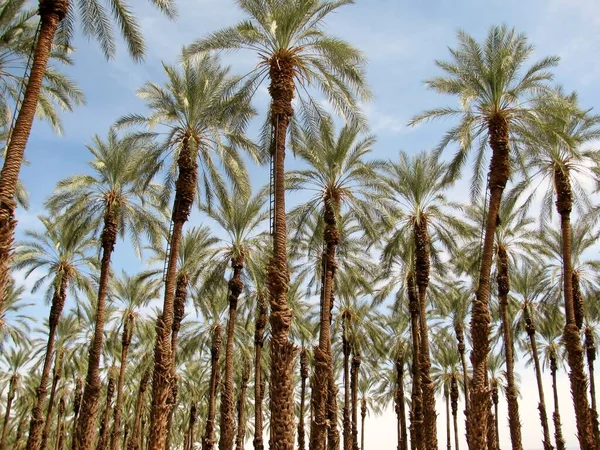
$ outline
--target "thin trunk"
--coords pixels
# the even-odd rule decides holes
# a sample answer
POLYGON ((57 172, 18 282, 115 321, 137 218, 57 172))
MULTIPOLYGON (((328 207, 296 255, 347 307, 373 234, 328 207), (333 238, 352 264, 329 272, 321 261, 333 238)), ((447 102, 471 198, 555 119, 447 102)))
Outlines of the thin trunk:
POLYGON ((590 409, 587 394, 587 378, 584 370, 583 351, 577 325, 573 297, 572 272, 573 274, 571 257, 572 243, 570 215, 572 207, 572 194, 568 170, 557 168, 554 173, 554 185, 557 193, 556 206, 561 218, 563 277, 563 288, 566 322, 563 332, 563 337, 567 353, 567 359, 570 370, 569 377, 574 405, 579 443, 582 450, 596 450, 597 438, 593 432, 590 409))
POLYGON ((514 368, 514 352, 511 323, 508 313, 508 295, 510 291, 510 285, 508 267, 508 256, 506 249, 502 243, 497 242, 497 275, 496 277, 502 324, 502 332, 504 352, 506 368, 506 378, 507 382, 506 391, 506 396, 508 407, 508 417, 511 442, 513 450, 523 450, 520 419, 518 400, 518 393, 515 381, 514 368))
POLYGON ((55 450, 63 450, 64 446, 64 442, 66 437, 65 428, 65 424, 63 420, 65 411, 65 406, 64 397, 60 397, 57 422, 56 433, 56 441, 55 450))
POLYGON ((414 227, 415 257, 415 279, 418 290, 420 333, 421 344, 419 366, 420 364, 421 385, 423 401, 423 424, 425 439, 425 449, 430 450, 438 450, 437 431, 437 417, 435 401, 435 386, 430 374, 431 366, 429 343, 429 336, 427 320, 427 288, 429 283, 430 261, 430 240, 427 217, 423 215, 415 223, 414 227))
POLYGON ((55 289, 52 300, 48 323, 49 325, 48 337, 42 372, 39 384, 36 390, 36 395, 35 404, 31 414, 30 428, 26 446, 26 450, 39 450, 42 442, 43 424, 44 426, 43 407, 45 402, 50 375, 52 358, 54 351, 57 327, 66 301, 68 282, 68 278, 64 273, 60 278, 58 273, 55 279, 55 289))
POLYGON ((446 415, 446 421, 447 445, 446 443, 447 450, 451 450, 451 431, 450 408, 450 397, 449 393, 446 387, 444 395, 445 399, 446 415))
POLYGON ((81 404, 83 392, 83 385, 82 381, 79 377, 76 381, 76 387, 74 395, 73 404, 73 418, 71 428, 71 450, 75 450, 75 433, 76 425, 79 415, 81 404))
POLYGON ((535 335, 535 327, 531 319, 528 303, 525 303, 524 308, 524 313, 526 325, 526 331, 528 335, 531 347, 532 354, 534 361, 534 368, 536 376, 538 391, 539 402, 538 407, 543 433, 543 442, 544 450, 554 450, 550 440, 550 434, 544 395, 542 377, 541 368, 535 335))
POLYGON ((236 450, 244 450, 244 446, 246 429, 245 407, 246 401, 246 394, 250 373, 250 367, 247 361, 245 366, 242 370, 241 383, 239 392, 237 410, 238 408, 238 421, 237 419, 238 426, 236 440, 236 450))
MULTIPOLYGON (((255 364, 254 373, 255 377, 254 388, 255 418, 254 441, 253 439, 254 450, 264 450, 263 437, 263 415, 262 411, 264 388, 262 380, 262 368, 261 364, 262 358, 262 352, 264 344, 264 332, 267 320, 267 305, 264 297, 261 291, 258 301, 258 314, 255 331, 255 364)), ((304 450, 302 447, 300 450, 304 450)))
POLYGON ((274 186, 274 205, 273 254, 268 266, 267 283, 271 308, 270 321, 271 327, 270 354, 270 405, 271 429, 270 450, 294 450, 294 412, 293 373, 297 349, 288 339, 292 321, 292 312, 288 305, 287 298, 290 277, 287 259, 287 234, 285 204, 285 173, 284 162, 286 150, 286 138, 288 126, 293 114, 292 102, 295 90, 294 81, 294 56, 282 50, 271 58, 269 67, 271 106, 270 117, 275 139, 273 152, 275 173, 274 186))
POLYGON ((565 442, 562 433, 562 428, 560 415, 558 394, 557 387, 556 376, 558 367, 556 357, 557 356, 551 355, 550 360, 550 368, 551 372, 553 393, 554 407, 553 420, 555 432, 554 437, 555 435, 556 449, 559 450, 566 450, 565 446, 565 442))
POLYGON ((403 357, 398 357, 395 364, 396 370, 396 377, 395 406, 395 410, 397 417, 398 427, 397 425, 398 442, 397 450, 408 450, 408 440, 406 424, 406 414, 404 396, 405 398, 404 389, 404 366, 405 362, 403 357))
MULTIPOLYGON (((25 149, 32 127, 48 62, 51 53, 55 33, 61 20, 66 16, 69 6, 69 0, 39 0, 40 27, 33 55, 31 70, 28 77, 22 103, 17 115, 13 130, 7 143, 4 164, 0 173, 0 310, 3 307, 10 278, 9 270, 16 224, 15 215, 16 203, 14 199, 16 192, 20 169, 23 162, 25 149)), ((39 441, 35 444, 39 446, 39 441)))
POLYGON ((464 411, 465 419, 465 427, 467 442, 469 442, 469 423, 470 411, 469 388, 470 390, 469 382, 468 371, 465 353, 466 347, 464 341, 464 331, 462 323, 455 323, 455 331, 462 369, 463 381, 462 379, 464 393, 465 407, 464 411))
POLYGON ((352 438, 353 450, 358 450, 358 385, 359 371, 361 363, 361 358, 360 354, 355 354, 352 359, 351 374, 351 396, 352 414, 351 418, 352 428, 352 438))
POLYGON ((24 430, 26 425, 27 419, 27 414, 22 413, 21 418, 20 417, 16 432, 15 440, 13 444, 13 450, 19 450, 21 447, 21 442, 24 430))
POLYGON ((580 288, 580 283, 579 272, 573 269, 572 272, 573 305, 575 318, 575 322, 580 332, 583 326, 584 314, 584 310, 583 299, 580 288))
POLYGON ((414 272, 409 272, 406 279, 409 302, 409 308, 411 316, 412 347, 412 383, 410 420, 411 446, 411 450, 424 450, 423 421, 421 382, 419 367, 420 352, 419 306, 414 281, 414 272))
POLYGON ((211 349, 211 376, 207 418, 204 435, 202 441, 202 450, 211 450, 214 448, 215 438, 215 411, 216 395, 217 391, 219 367, 218 366, 221 349, 221 328, 219 324, 215 324, 213 328, 213 337, 211 349))
POLYGON ((597 410, 595 389, 594 366, 594 362, 596 358, 596 352, 593 331, 590 327, 585 327, 585 337, 586 355, 588 367, 590 384, 591 410, 591 417, 594 433, 597 438, 600 436, 597 410))
POLYGON ((104 220, 104 226, 101 239, 102 252, 101 265, 94 335, 90 347, 86 380, 83 393, 80 415, 76 423, 75 436, 75 450, 92 450, 96 436, 97 418, 99 406, 99 400, 102 388, 100 376, 100 362, 102 353, 104 334, 106 300, 110 275, 111 256, 116 242, 119 223, 111 204, 107 204, 104 220))
POLYGON ((494 411, 492 416, 493 418, 493 433, 490 435, 488 435, 488 442, 493 441, 494 443, 494 447, 488 444, 488 450, 500 450, 499 439, 499 422, 498 405, 499 403, 498 386, 494 385, 491 392, 493 405, 494 405, 494 411))
POLYGON ((197 156, 198 148, 191 145, 189 136, 184 136, 177 161, 178 171, 178 178, 176 182, 175 197, 172 213, 173 230, 170 243, 165 282, 165 289, 162 313, 157 319, 154 355, 154 370, 152 378, 152 403, 150 417, 150 427, 152 434, 149 439, 149 450, 165 450, 168 431, 169 398, 172 394, 172 367, 174 363, 172 349, 172 330, 174 318, 176 284, 177 280, 177 264, 183 227, 188 220, 196 193, 196 185, 198 174, 197 156))
POLYGON ((62 375, 62 366, 63 354, 61 349, 58 349, 56 355, 53 372, 53 378, 49 400, 42 436, 42 441, 40 446, 40 450, 46 450, 48 438, 50 433, 50 429, 52 422, 52 415, 54 407, 57 387, 62 375))
POLYGON ((365 423, 367 411, 366 399, 363 397, 361 401, 361 445, 360 450, 364 450, 365 432, 365 423))
POLYGON ((123 401, 123 393, 125 378, 125 374, 127 361, 128 349, 131 343, 133 328, 134 315, 133 312, 129 312, 125 318, 123 326, 121 359, 117 389, 117 395, 114 413, 113 426, 111 436, 111 450, 119 450, 121 438, 121 420, 123 401))
POLYGON ((469 420, 469 438, 468 442, 470 450, 480 450, 486 448, 488 417, 490 406, 490 394, 486 381, 486 364, 488 355, 490 351, 490 323, 491 319, 489 311, 490 285, 490 278, 494 249, 494 241, 499 209, 503 192, 510 174, 509 145, 509 124, 506 118, 498 113, 489 118, 488 125, 489 142, 492 149, 492 153, 488 183, 490 194, 483 247, 481 255, 479 282, 471 310, 471 335, 473 343, 471 358, 473 375, 469 396, 470 405, 469 420))
POLYGON ((453 420, 454 434, 455 446, 455 450, 459 450, 459 445, 458 422, 458 403, 459 395, 458 382, 455 376, 453 376, 451 382, 451 388, 450 393, 451 401, 451 405, 453 420))
POLYGON ((141 437, 140 426, 143 412, 144 398, 150 379, 150 371, 146 370, 143 374, 140 383, 136 401, 134 421, 133 430, 129 438, 127 449, 130 450, 139 450, 143 448, 140 441, 141 437))
POLYGON ((242 292, 244 285, 241 277, 244 266, 244 255, 232 258, 231 263, 233 270, 233 274, 229 282, 229 317, 227 327, 227 337, 225 355, 226 359, 224 387, 221 391, 220 414, 220 428, 219 450, 231 450, 233 446, 235 437, 235 409, 233 380, 234 358, 234 338, 237 314, 237 305, 238 299, 242 292))
POLYGON ((347 322, 349 319, 349 312, 344 310, 342 318, 342 339, 343 361, 344 391, 343 423, 343 446, 344 450, 352 450, 353 447, 352 442, 351 428, 350 409, 350 398, 351 394, 350 385, 350 369, 349 365, 350 355, 350 344, 347 337, 347 322))
POLYGON ((305 450, 305 421, 304 419, 305 413, 306 381, 309 375, 308 358, 308 352, 306 348, 302 347, 300 358, 301 389, 300 407, 300 411, 298 423, 298 450, 305 450))
POLYGON ((9 423, 12 405, 15 395, 16 386, 19 380, 19 376, 17 374, 13 374, 13 375, 10 379, 6 405, 5 414, 3 422, 2 433, 0 440, 0 450, 4 450, 5 448, 8 428, 8 423, 9 423))
POLYGON ((108 434, 112 399, 114 394, 115 387, 114 372, 111 367, 107 388, 106 399, 104 413, 101 421, 100 432, 100 436, 97 443, 96 450, 105 450, 107 446, 108 442, 108 434))
POLYGON ((190 410, 190 415, 187 434, 187 446, 184 450, 194 450, 194 433, 195 425, 197 418, 197 409, 195 403, 192 403, 190 410))

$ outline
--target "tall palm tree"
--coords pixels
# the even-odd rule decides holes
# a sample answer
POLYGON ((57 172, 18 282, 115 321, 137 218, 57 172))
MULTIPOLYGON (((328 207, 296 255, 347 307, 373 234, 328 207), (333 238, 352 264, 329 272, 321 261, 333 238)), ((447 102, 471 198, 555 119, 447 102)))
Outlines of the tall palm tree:
POLYGON ((152 380, 152 403, 151 428, 156 431, 151 442, 152 450, 163 450, 167 437, 168 399, 171 388, 171 368, 173 361, 171 337, 177 276, 177 263, 183 227, 189 216, 193 204, 199 192, 198 184, 204 187, 204 196, 210 201, 213 191, 224 191, 222 178, 214 162, 222 164, 229 178, 240 191, 248 193, 249 185, 242 158, 237 150, 240 146, 251 151, 253 146, 243 133, 247 121, 254 113, 243 91, 235 90, 239 80, 229 75, 229 68, 222 68, 216 56, 205 56, 184 61, 181 69, 162 63, 168 79, 163 87, 149 81, 138 90, 138 95, 145 100, 150 110, 149 116, 131 114, 119 120, 120 125, 146 125, 150 131, 141 134, 145 137, 159 138, 161 134, 151 129, 160 124, 166 125, 168 131, 156 153, 157 171, 165 159, 163 154, 173 153, 173 163, 167 177, 166 188, 175 190, 172 212, 172 228, 169 241, 169 252, 166 269, 163 309, 157 324, 155 359, 155 369, 152 380))
POLYGON ((0 439, 0 450, 6 449, 6 442, 8 435, 9 428, 8 426, 10 419, 13 402, 21 389, 20 390, 21 379, 23 375, 22 371, 29 361, 30 353, 31 350, 26 341, 22 341, 18 347, 9 349, 7 353, 3 354, 4 360, 7 370, 6 376, 8 379, 9 388, 7 394, 7 402, 4 411, 4 417, 2 425, 2 429, 0 439))
POLYGON ((109 286, 111 258, 118 237, 124 237, 127 233, 136 249, 141 252, 141 238, 145 233, 151 241, 156 240, 159 232, 158 220, 146 203, 146 200, 156 201, 156 186, 146 182, 148 170, 146 142, 141 140, 131 140, 119 137, 114 129, 110 129, 106 141, 97 136, 93 137, 93 144, 87 147, 95 158, 90 164, 95 173, 91 175, 76 175, 59 182, 55 191, 46 204, 51 211, 65 211, 65 219, 100 232, 101 260, 93 338, 89 350, 88 370, 83 394, 81 410, 75 433, 75 449, 80 450, 91 450, 95 434, 95 424, 101 387, 100 372, 100 361, 103 349, 104 327, 106 319, 106 300, 109 286))
POLYGON ((91 290, 90 280, 84 270, 92 268, 92 261, 87 252, 92 248, 93 241, 89 239, 87 229, 62 217, 57 220, 41 216, 40 220, 44 227, 43 231, 29 230, 25 232, 25 240, 17 243, 14 264, 15 269, 27 269, 24 277, 29 278, 36 270, 45 270, 44 275, 37 280, 33 287, 34 293, 48 281, 50 281, 45 297, 51 302, 48 323, 48 338, 39 386, 36 391, 36 400, 32 413, 26 450, 38 450, 42 442, 42 432, 44 428, 43 408, 46 398, 57 329, 69 290, 74 294, 78 289, 91 290))
MULTIPOLYGON (((287 259, 287 243, 284 178, 285 174, 284 164, 287 132, 294 113, 292 101, 300 89, 306 90, 308 86, 315 86, 323 92, 333 106, 349 119, 357 116, 356 94, 364 100, 370 96, 365 86, 364 57, 360 52, 342 40, 328 36, 321 27, 326 17, 342 6, 353 2, 349 0, 282 0, 238 0, 238 5, 249 18, 237 25, 220 30, 194 43, 189 49, 190 54, 215 50, 232 50, 245 49, 258 53, 259 63, 249 77, 249 84, 256 87, 268 76, 270 82, 269 89, 271 100, 268 122, 272 132, 264 135, 273 137, 269 145, 273 159, 274 181, 273 255, 269 268, 268 284, 271 307, 271 379, 270 383, 272 442, 273 450, 292 449, 294 444, 293 395, 293 368, 297 350, 288 340, 292 315, 287 302, 289 275, 287 259)), ((298 96, 303 118, 309 121, 315 119, 316 100, 298 96)), ((317 449, 323 449, 326 442, 322 439, 317 449)))
POLYGON ((427 81, 427 86, 439 93, 459 96, 461 103, 461 108, 447 107, 426 111, 411 120, 411 124, 443 117, 459 117, 459 124, 447 132, 439 147, 440 152, 451 142, 457 142, 460 148, 450 166, 449 176, 454 177, 465 161, 474 141, 479 139, 474 176, 475 185, 482 177, 482 163, 487 145, 492 149, 488 183, 490 194, 478 285, 471 315, 471 333, 473 341, 472 361, 473 377, 470 394, 471 417, 475 418, 469 437, 469 449, 478 450, 486 447, 487 419, 490 403, 490 395, 485 381, 487 356, 489 352, 490 320, 489 309, 490 279, 496 223, 502 195, 510 174, 510 140, 531 116, 529 99, 540 90, 551 77, 548 69, 557 64, 558 58, 553 57, 545 58, 527 67, 525 65, 533 50, 525 35, 503 26, 494 26, 489 31, 485 41, 482 45, 464 31, 458 32, 459 47, 451 50, 452 62, 438 61, 437 65, 447 74, 427 81))
MULTIPOLYGON (((0 305, 5 294, 8 270, 16 221, 14 217, 16 205, 14 201, 21 166, 23 162, 25 149, 31 130, 40 99, 40 94, 55 40, 65 49, 73 37, 75 21, 80 22, 83 33, 88 36, 92 36, 100 42, 103 52, 108 59, 115 54, 115 42, 110 15, 117 22, 132 57, 137 60, 142 59, 144 54, 143 38, 135 18, 127 4, 120 0, 110 0, 110 11, 96 0, 77 0, 77 9, 67 0, 39 0, 39 9, 40 21, 33 51, 31 67, 20 108, 16 117, 0 175, 0 305)), ((172 0, 150 0, 150 2, 169 17, 176 16, 172 0)))

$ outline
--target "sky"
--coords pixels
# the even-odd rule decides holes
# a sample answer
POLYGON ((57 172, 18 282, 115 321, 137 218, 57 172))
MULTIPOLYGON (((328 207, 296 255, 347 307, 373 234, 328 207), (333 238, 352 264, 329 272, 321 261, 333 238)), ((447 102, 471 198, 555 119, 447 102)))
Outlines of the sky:
MULTIPOLYGON (((395 158, 401 149, 410 153, 433 148, 449 125, 443 122, 429 123, 413 128, 406 126, 409 118, 425 109, 455 103, 454 99, 442 97, 425 89, 424 80, 439 74, 434 61, 448 58, 448 48, 456 43, 456 30, 463 29, 478 39, 483 38, 491 25, 505 23, 527 34, 536 49, 533 60, 549 55, 559 55, 562 63, 554 70, 555 80, 569 91, 577 90, 583 107, 593 107, 599 103, 600 61, 597 57, 600 49, 600 3, 594 0, 426 0, 417 2, 405 0, 357 0, 355 5, 343 8, 329 17, 325 25, 330 33, 345 39, 364 52, 368 59, 368 81, 374 93, 373 101, 362 106, 377 137, 373 156, 379 158, 395 158)), ((106 62, 97 43, 77 34, 75 42, 74 66, 64 70, 82 87, 87 99, 87 105, 63 116, 64 136, 57 136, 45 123, 35 122, 25 157, 31 162, 22 171, 22 179, 31 194, 30 211, 18 210, 18 238, 26 228, 39 226, 37 216, 43 212, 43 201, 51 192, 56 182, 70 175, 87 171, 90 156, 86 148, 94 134, 105 136, 110 125, 123 114, 144 111, 143 102, 136 97, 136 89, 149 80, 160 82, 164 80, 161 62, 176 63, 182 47, 205 35, 222 27, 234 24, 243 17, 233 0, 178 0, 179 19, 175 22, 163 18, 143 0, 131 1, 139 18, 147 44, 147 57, 144 63, 132 63, 121 41, 116 59, 106 62)), ((521 416, 525 449, 542 449, 533 371, 518 361, 521 377, 521 416)), ((395 449, 394 411, 388 409, 380 418, 369 417, 367 423, 366 450, 395 449)), ((563 372, 560 379, 560 394, 565 436, 569 446, 575 449, 574 423, 567 379, 563 372)), ((244 52, 224 57, 237 74, 248 73, 256 63, 256 54, 244 52)), ((116 269, 140 267, 132 253, 119 245, 114 256, 116 269)), ((504 400, 501 404, 501 445, 508 449, 509 443, 504 400)), ((252 179, 257 187, 268 181, 266 169, 249 166, 252 179)), ((444 408, 439 404, 438 430, 441 448, 445 446, 444 408)), ((263 112, 268 96, 265 85, 257 92, 256 105, 263 112)), ((459 201, 468 198, 467 183, 460 184, 453 192, 459 201)), ((262 116, 250 128, 249 135, 255 138, 262 116)), ((43 317, 47 314, 46 307, 40 304, 35 311, 43 317)), ((286 161, 288 169, 298 166, 290 156, 286 161)), ((549 383, 544 386, 549 405, 551 391, 549 383)), ((39 294, 30 298, 40 303, 39 294)))

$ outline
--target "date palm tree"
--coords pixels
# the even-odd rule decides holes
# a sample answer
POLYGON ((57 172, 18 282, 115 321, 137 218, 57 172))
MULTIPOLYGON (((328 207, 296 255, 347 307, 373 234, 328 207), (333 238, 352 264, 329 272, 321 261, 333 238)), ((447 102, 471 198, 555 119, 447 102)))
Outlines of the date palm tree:
MULTIPOLYGON (((92 36, 100 42, 103 52, 108 59, 115 54, 115 40, 110 15, 117 22, 122 36, 125 40, 130 54, 136 60, 142 59, 144 54, 144 44, 139 27, 128 5, 121 0, 113 0, 109 1, 110 11, 97 0, 76 0, 77 8, 68 0, 39 0, 39 9, 40 21, 33 50, 31 67, 23 97, 6 150, 6 155, 0 175, 0 304, 4 296, 7 283, 8 270, 16 221, 14 216, 16 205, 14 199, 25 150, 39 102, 44 98, 40 96, 44 79, 48 77, 48 63, 55 40, 64 49, 68 47, 74 32, 75 22, 79 22, 84 35, 92 36)), ((149 0, 153 5, 170 17, 176 16, 172 0, 149 0)), ((8 4, 19 4, 11 0, 8 4)))
POLYGON ((12 279, 8 286, 6 301, 0 307, 0 350, 4 351, 6 343, 9 339, 14 345, 18 345, 18 343, 24 341, 31 328, 29 323, 34 322, 34 318, 22 312, 30 308, 35 304, 23 300, 23 294, 26 288, 22 286, 17 287, 12 279))
POLYGON ((4 415, 0 440, 0 450, 6 449, 6 443, 8 435, 12 406, 16 396, 22 391, 21 382, 23 375, 23 370, 29 361, 30 349, 26 341, 22 341, 17 348, 11 348, 8 352, 3 354, 3 357, 7 371, 5 375, 8 379, 8 383, 7 402, 4 411, 4 415))
POLYGON ((93 336, 89 350, 88 367, 80 414, 75 432, 75 447, 79 450, 91 450, 96 432, 96 419, 102 386, 100 376, 100 361, 103 349, 104 329, 106 318, 106 302, 109 284, 111 259, 117 239, 128 235, 135 249, 141 253, 141 238, 145 235, 152 241, 156 240, 159 234, 158 220, 148 206, 147 201, 157 201, 157 186, 148 183, 147 142, 140 139, 134 140, 118 136, 116 130, 110 129, 106 141, 96 135, 88 149, 95 158, 90 164, 94 172, 92 175, 75 175, 59 182, 53 194, 46 203, 50 211, 57 212, 64 211, 65 219, 100 233, 100 270, 93 336))
MULTIPOLYGON (((272 441, 273 450, 291 450, 294 445, 293 368, 297 349, 288 341, 292 314, 287 303, 289 272, 287 258, 286 213, 285 208, 284 163, 288 128, 294 115, 293 100, 297 93, 306 91, 310 85, 320 90, 334 107, 350 120, 358 116, 356 98, 366 99, 370 96, 365 85, 364 56, 345 41, 328 36, 321 27, 326 17, 344 5, 351 4, 352 0, 237 0, 238 5, 249 18, 236 25, 223 29, 195 42, 189 49, 189 54, 211 51, 243 49, 258 53, 259 63, 249 76, 248 84, 256 88, 268 76, 271 101, 268 120, 272 133, 265 132, 266 140, 273 138, 269 143, 274 169, 274 232, 272 260, 269 266, 268 286, 271 309, 271 380, 270 384, 272 441)), ((307 122, 318 120, 319 110, 314 108, 318 103, 308 95, 298 97, 302 117, 307 122)), ((316 450, 324 449, 325 441, 321 440, 316 450)))
MULTIPOLYGON (((485 381, 487 357, 489 353, 490 319, 489 311, 490 279, 496 223, 502 195, 510 174, 510 141, 531 117, 531 106, 528 100, 542 89, 551 77, 550 68, 558 63, 558 58, 552 57, 545 58, 527 67, 526 63, 533 51, 532 45, 528 43, 526 36, 504 26, 492 26, 484 43, 480 43, 463 31, 458 32, 459 48, 451 49, 452 61, 437 61, 437 65, 447 74, 426 81, 427 86, 438 93, 455 95, 460 98, 461 108, 447 107, 426 111, 410 121, 413 125, 427 120, 448 117, 458 117, 459 123, 447 132, 439 147, 439 152, 452 142, 459 143, 459 150, 450 166, 449 176, 454 177, 465 162, 474 142, 478 140, 477 163, 473 178, 476 187, 482 178, 482 163, 488 143, 492 150, 488 183, 490 194, 478 285, 471 315, 473 381, 470 392, 471 417, 475 418, 469 438, 469 449, 474 450, 486 448, 487 418, 490 405, 490 394, 485 381)), ((518 152, 518 147, 513 147, 513 153, 518 152)))

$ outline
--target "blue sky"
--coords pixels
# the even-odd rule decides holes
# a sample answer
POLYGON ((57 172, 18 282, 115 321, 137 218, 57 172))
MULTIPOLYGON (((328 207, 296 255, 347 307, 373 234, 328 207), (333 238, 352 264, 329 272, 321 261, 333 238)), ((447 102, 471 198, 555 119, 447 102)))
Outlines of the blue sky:
MULTIPOLYGON (((456 44, 455 32, 460 27, 480 40, 492 24, 506 23, 527 34, 536 48, 534 59, 549 55, 559 55, 563 61, 555 71, 557 81, 568 90, 578 90, 583 107, 591 107, 599 103, 600 62, 597 57, 600 49, 600 4, 593 0, 489 0, 431 0, 417 1, 395 0, 358 0, 356 5, 343 8, 327 20, 327 28, 333 34, 346 39, 365 53, 369 59, 368 80, 375 95, 374 101, 363 106, 378 141, 374 148, 374 157, 391 158, 401 149, 414 152, 433 147, 449 124, 441 122, 410 129, 406 124, 411 116, 425 109, 455 102, 425 89, 423 80, 439 74, 433 60, 448 58, 447 47, 456 44)), ((60 179, 87 170, 88 153, 85 147, 93 134, 105 135, 109 126, 123 114, 143 111, 143 102, 136 98, 135 90, 147 80, 163 81, 161 61, 175 64, 182 46, 221 27, 234 24, 242 17, 233 0, 178 0, 179 20, 171 23, 142 1, 138 0, 134 3, 147 43, 147 58, 143 64, 130 62, 124 46, 120 45, 116 59, 107 63, 96 43, 78 35, 75 42, 75 66, 65 71, 84 89, 88 105, 63 116, 65 135, 59 138, 43 123, 35 123, 25 156, 32 163, 22 169, 22 178, 32 196, 30 212, 18 211, 19 229, 36 225, 36 217, 42 210, 43 201, 60 179)), ((393 447, 393 426, 389 411, 367 439, 367 450, 393 447)), ((522 402, 533 407, 530 414, 522 413, 526 448, 540 448, 535 400, 527 398, 522 402)), ((225 60, 239 73, 246 73, 256 65, 255 55, 246 52, 227 56, 225 60)), ((115 266, 119 268, 136 264, 122 244, 115 253, 115 266)), ((259 183, 267 181, 265 169, 250 166, 253 180, 259 183)), ((266 89, 257 92, 257 106, 263 111, 267 97, 266 89)), ((565 384, 563 391, 564 409, 568 411, 568 388, 565 384)), ((459 190, 455 193, 462 201, 468 194, 459 190)), ((258 124, 250 128, 250 135, 255 137, 258 124)), ((291 156, 287 160, 289 169, 296 165, 291 156)), ((568 442, 574 444, 572 427, 568 442)), ((571 422, 566 417, 565 429, 571 422)))

